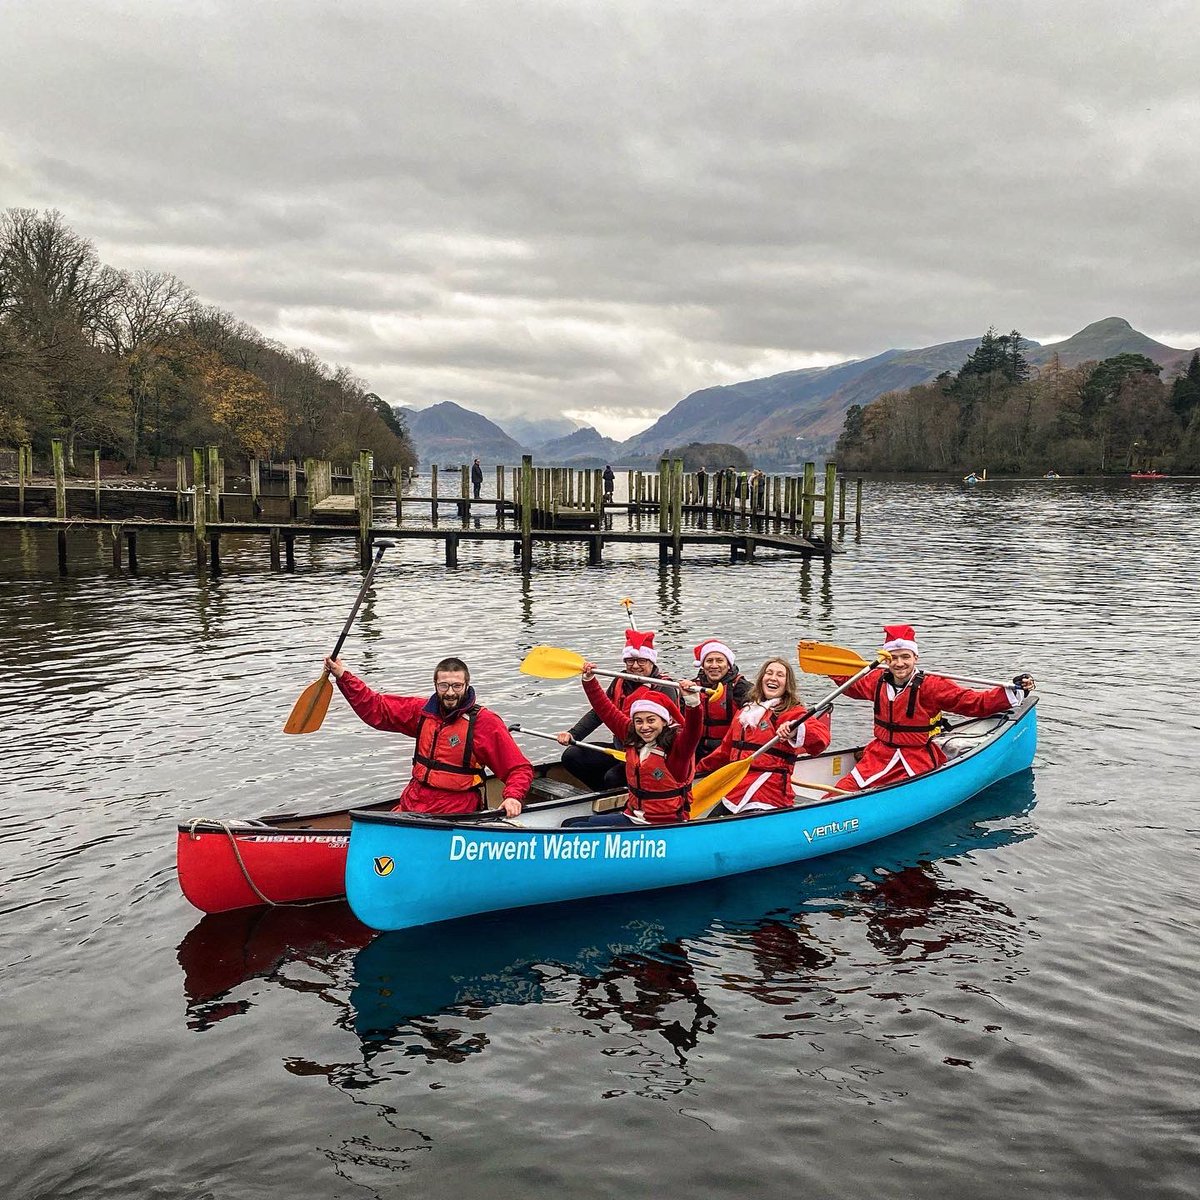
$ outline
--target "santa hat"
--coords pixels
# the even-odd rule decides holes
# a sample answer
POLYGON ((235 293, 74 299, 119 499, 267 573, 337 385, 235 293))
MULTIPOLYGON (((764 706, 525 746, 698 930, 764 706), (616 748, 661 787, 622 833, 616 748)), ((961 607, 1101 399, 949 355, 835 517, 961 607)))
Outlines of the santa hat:
POLYGON ((679 708, 668 698, 661 693, 647 686, 641 686, 631 696, 628 710, 630 717, 640 712, 651 713, 658 716, 667 724, 682 725, 683 718, 679 708))
POLYGON ((882 649, 889 651, 900 650, 910 650, 914 655, 919 654, 914 627, 908 625, 890 625, 884 627, 884 643, 882 649))
POLYGON ((627 629, 625 633, 625 646, 622 653, 622 659, 643 658, 657 663, 657 653, 653 645, 654 631, 640 632, 634 629, 627 629))
POLYGON ((697 645, 694 650, 696 668, 701 666, 705 657, 711 653, 718 653, 724 656, 732 667, 736 663, 735 655, 732 649, 726 644, 715 638, 708 638, 697 645))

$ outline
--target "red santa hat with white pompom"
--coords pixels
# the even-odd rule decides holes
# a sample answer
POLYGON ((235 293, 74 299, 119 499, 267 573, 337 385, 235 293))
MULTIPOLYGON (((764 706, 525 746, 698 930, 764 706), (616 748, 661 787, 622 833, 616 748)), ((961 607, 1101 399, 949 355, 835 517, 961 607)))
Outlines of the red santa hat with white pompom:
POLYGON ((632 694, 628 710, 631 717, 640 712, 653 714, 658 716, 669 725, 682 725, 683 717, 678 707, 660 692, 646 686, 641 686, 632 694))
POLYGON ((910 625, 886 625, 884 629, 884 642, 882 649, 886 651, 903 650, 911 651, 916 656, 919 652, 914 628, 910 625))
POLYGON ((657 653, 653 645, 654 631, 641 632, 634 629, 627 629, 625 633, 625 646, 622 653, 623 660, 628 660, 632 658, 642 658, 657 663, 657 653))
POLYGON ((718 653, 724 656, 732 667, 736 662, 734 651, 728 645, 715 638, 710 638, 704 640, 694 648, 695 665, 698 669, 702 664, 705 657, 711 653, 718 653))

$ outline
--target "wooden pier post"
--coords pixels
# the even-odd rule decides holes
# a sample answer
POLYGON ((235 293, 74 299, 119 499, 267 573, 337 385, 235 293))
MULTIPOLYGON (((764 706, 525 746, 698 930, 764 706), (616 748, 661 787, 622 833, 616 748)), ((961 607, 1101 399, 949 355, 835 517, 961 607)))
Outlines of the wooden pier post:
POLYGON ((219 532, 209 532, 209 559, 210 571, 215 575, 220 574, 221 569, 220 562, 220 536, 219 532))
POLYGON ((64 445, 62 439, 52 439, 51 443, 55 497, 55 512, 57 520, 65 520, 67 515, 65 476, 64 445))
POLYGON ((632 469, 627 471, 627 501, 631 506, 635 501, 635 473, 632 469))
POLYGON ((221 520, 220 505, 220 490, 221 468, 218 446, 209 445, 207 449, 207 466, 206 477, 208 485, 208 509, 207 520, 217 522, 221 520))
POLYGON ((26 484, 32 473, 32 457, 31 444, 23 443, 18 448, 18 515, 24 517, 25 495, 26 484))
POLYGON ((249 458, 248 467, 252 519, 256 519, 261 513, 260 494, 261 486, 260 461, 256 455, 249 458))
POLYGON ((534 473, 531 455, 522 455, 519 496, 520 514, 520 545, 521 571, 527 573, 532 569, 532 512, 534 500, 534 473))
POLYGON ((293 573, 295 569, 295 551, 294 546, 295 536, 292 530, 288 528, 283 534, 285 561, 286 570, 293 573))
POLYGON ((840 476, 838 483, 838 495, 839 515, 838 519, 839 531, 839 540, 844 539, 845 534, 846 512, 846 480, 844 476, 840 476))
POLYGON ((673 460, 671 475, 671 510, 670 519, 672 530, 672 561, 678 567, 681 562, 683 502, 684 484, 683 459, 680 457, 673 460))
MULTIPOLYGON (((598 468, 593 471, 591 503, 596 519, 596 528, 599 533, 604 527, 604 493, 602 471, 598 468)), ((598 540, 595 550, 598 565, 601 546, 598 540)))
POLYGON ((395 508, 395 522, 398 529, 403 524, 403 489, 404 471, 398 464, 393 470, 393 485, 395 508))
POLYGON ((501 516, 505 499, 505 470, 503 466, 498 464, 495 469, 496 477, 496 482, 495 487, 497 506, 497 516, 501 516))
POLYGON ((119 571, 122 565, 122 532, 123 526, 119 523, 114 523, 111 527, 112 539, 112 565, 113 569, 119 571))
POLYGON ((281 564, 281 532, 279 526, 273 526, 270 530, 270 560, 271 568, 276 571, 280 570, 281 564))
POLYGON ((371 531, 373 512, 372 490, 373 456, 369 449, 360 449, 357 467, 357 479, 358 493, 356 497, 359 521, 358 544, 361 568, 365 571, 371 567, 371 531))
POLYGON ((297 491, 297 464, 294 458, 287 463, 289 514, 291 521, 296 521, 298 514, 297 491))
POLYGON ((460 515, 464 528, 468 526, 471 509, 470 466, 463 463, 460 468, 460 515))
POLYGON ((856 480, 855 524, 856 534, 861 533, 861 519, 862 501, 863 481, 861 477, 856 480))
POLYGON ((815 463, 811 462, 804 463, 803 488, 801 499, 801 536, 808 539, 811 535, 813 528, 815 483, 815 463))
POLYGON ((131 574, 137 574, 138 568, 137 545, 137 531, 134 529, 126 529, 124 535, 126 540, 128 568, 131 574))
POLYGON ((837 482, 837 472, 836 463, 827 461, 825 468, 825 477, 823 507, 824 526, 823 533, 826 554, 831 552, 833 537, 835 495, 837 482))
POLYGON ((431 523, 435 528, 438 524, 438 465, 435 463, 431 465, 431 523))
POLYGON ((206 533, 207 501, 204 484, 205 476, 203 453, 199 448, 193 448, 193 531, 197 564, 198 568, 203 567, 206 559, 206 533))
POLYGON ((445 564, 447 568, 457 568, 458 564, 458 544, 459 538, 457 533, 452 531, 447 531, 445 538, 445 564))
POLYGON ((177 455, 176 460, 176 518, 181 521, 185 518, 187 485, 186 478, 186 462, 183 455, 177 455))

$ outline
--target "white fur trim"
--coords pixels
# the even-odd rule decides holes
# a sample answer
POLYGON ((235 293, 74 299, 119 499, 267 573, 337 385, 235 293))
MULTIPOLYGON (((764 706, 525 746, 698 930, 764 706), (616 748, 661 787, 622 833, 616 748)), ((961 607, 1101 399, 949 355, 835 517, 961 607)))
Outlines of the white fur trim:
POLYGON ((657 651, 652 647, 644 647, 636 649, 632 647, 626 646, 622 653, 622 658, 624 662, 634 658, 642 658, 647 659, 652 662, 657 662, 657 651))
POLYGON ((735 665, 736 661, 735 655, 731 648, 718 640, 714 639, 702 644, 696 663, 697 666, 701 665, 705 657, 711 653, 720 653, 725 657, 731 666, 735 665))
POLYGON ((640 712, 650 713, 658 716, 667 724, 671 724, 671 716, 667 709, 662 705, 650 699, 640 699, 633 702, 630 707, 630 716, 640 712))
POLYGON ((910 650, 915 656, 919 653, 916 641, 907 639, 894 639, 884 643, 882 649, 887 651, 898 650, 910 650))

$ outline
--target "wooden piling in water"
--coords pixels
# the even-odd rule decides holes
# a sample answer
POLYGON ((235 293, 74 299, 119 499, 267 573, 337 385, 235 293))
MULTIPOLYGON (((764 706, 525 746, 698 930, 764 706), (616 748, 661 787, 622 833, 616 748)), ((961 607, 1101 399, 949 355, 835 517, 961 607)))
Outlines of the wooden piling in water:
POLYGON ((93 453, 94 497, 94 514, 97 518, 101 516, 101 485, 100 462, 100 452, 97 448, 93 453))
POLYGON ((261 513, 260 495, 261 485, 261 465, 257 456, 252 456, 248 463, 248 468, 252 517, 257 518, 261 513))
POLYGON ((839 491, 838 499, 839 511, 839 540, 844 539, 845 534, 846 512, 846 481, 844 476, 841 476, 838 481, 839 491))
POLYGON ((131 574, 136 574, 138 570, 137 543, 137 531, 134 529, 125 529, 125 535, 127 554, 128 568, 131 574))
POLYGON ((671 474, 671 506, 670 521, 672 533, 672 562, 677 566, 681 564, 682 541, 682 526, 684 483, 683 458, 674 458, 671 474))
POLYGON ((438 524, 438 465, 435 463, 431 465, 431 523, 435 528, 438 524))
POLYGON ((801 536, 805 538, 811 537, 813 526, 815 487, 815 463, 806 461, 803 468, 803 480, 801 500, 801 536))
POLYGON ((861 477, 856 480, 855 526, 856 534, 861 532, 861 519, 862 501, 863 481, 861 477))
POLYGON ((827 555, 830 551, 833 539, 834 513, 834 505, 837 476, 836 463, 827 461, 825 467, 825 476, 823 510, 823 535, 827 555))
POLYGON ((532 512, 534 501, 534 474, 531 455, 522 456, 519 494, 520 516, 520 549, 521 571, 526 572, 531 571, 532 565, 532 512))
POLYGON ((358 493, 356 497, 359 522, 358 544, 361 568, 365 571, 370 568, 371 562, 372 492, 373 454, 367 449, 360 449, 357 467, 357 477, 358 493))
POLYGON ((271 568, 276 571, 280 570, 281 564, 281 532, 279 526, 272 526, 270 532, 270 558, 271 568))
POLYGON ((219 447, 209 445, 207 449, 207 468, 206 472, 208 507, 207 520, 218 523, 221 519, 220 500, 220 487, 221 471, 219 447))
POLYGON ((31 447, 28 443, 18 446, 18 516, 24 517, 25 493, 26 484, 32 472, 32 458, 31 447))
POLYGON ((193 448, 193 534, 198 569, 203 567, 206 559, 206 536, 207 500, 204 489, 205 471, 202 451, 198 448, 193 448))
POLYGON ((297 520, 298 514, 297 487, 297 462, 293 459, 288 461, 288 490, 289 514, 292 521, 297 520))
POLYGON ((67 515, 65 475, 64 447, 62 439, 52 439, 51 443, 55 498, 55 507, 56 519, 65 520, 67 515))

